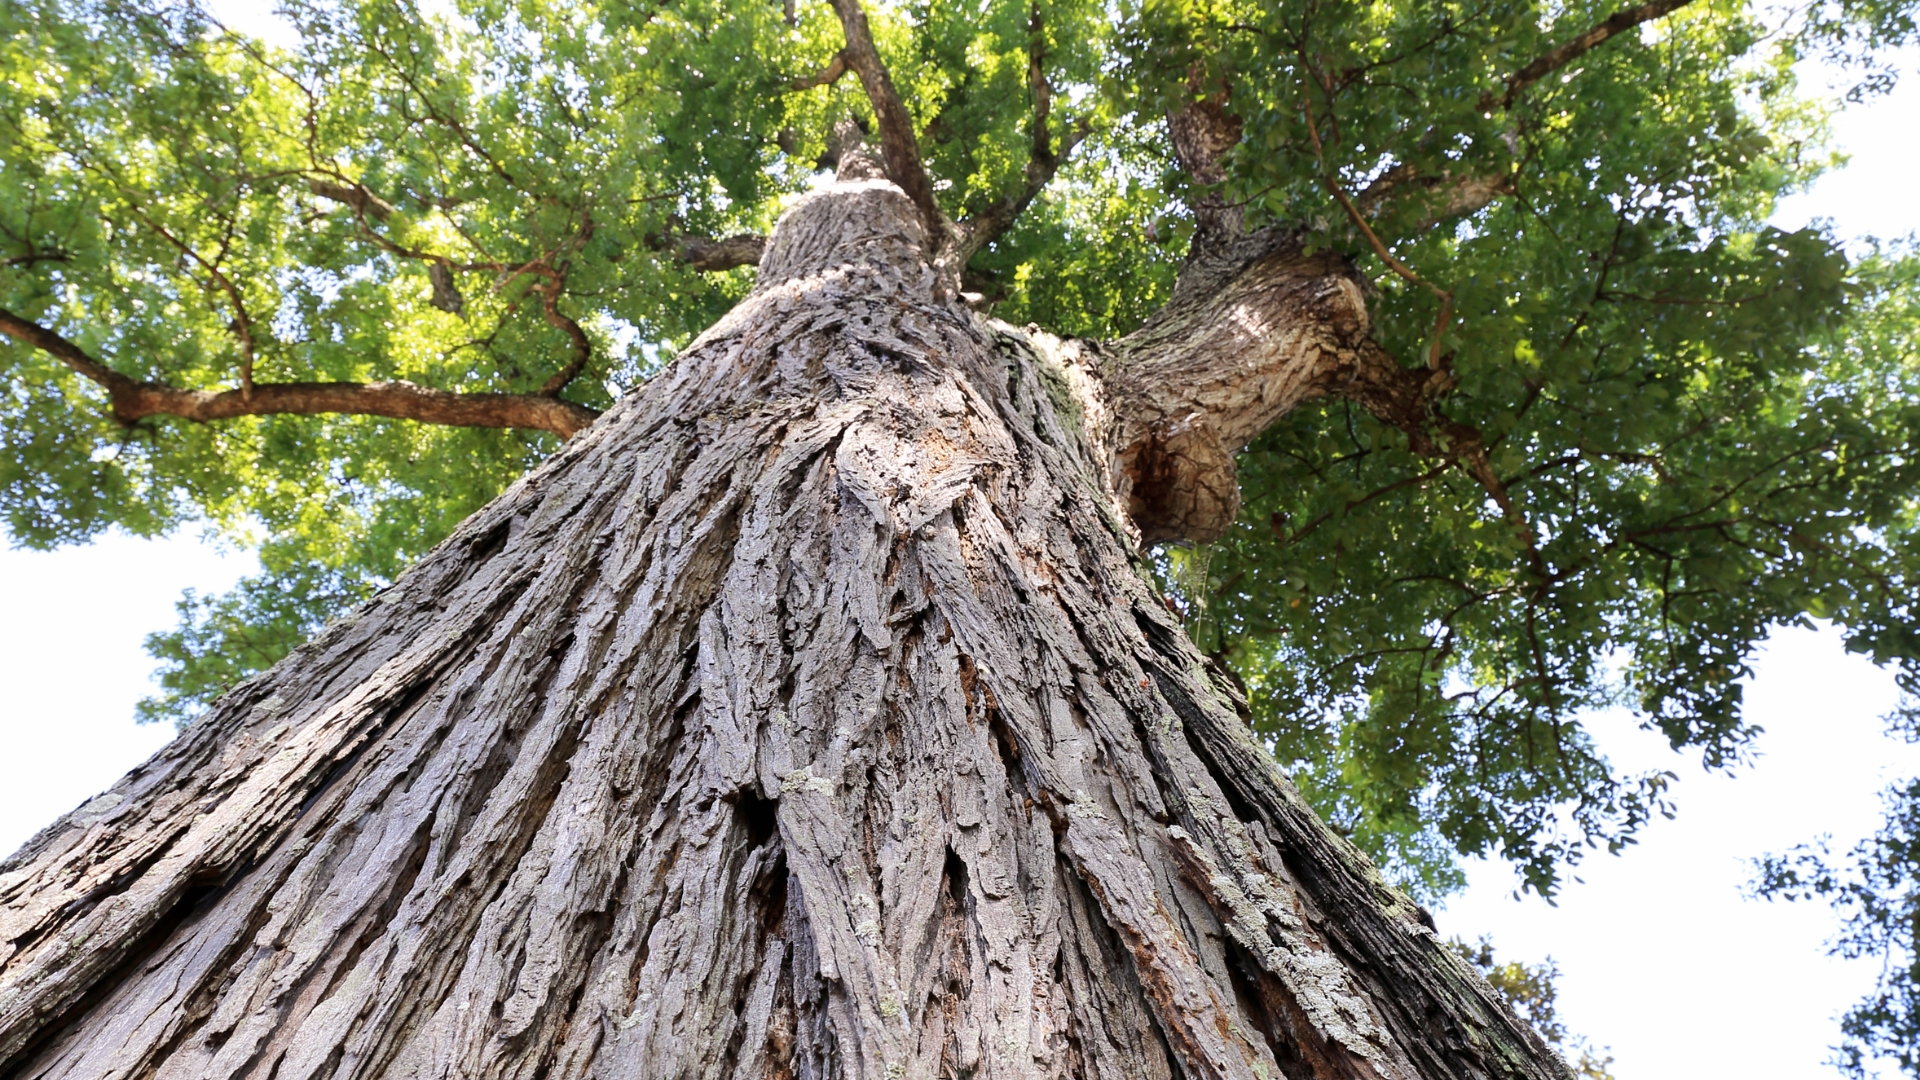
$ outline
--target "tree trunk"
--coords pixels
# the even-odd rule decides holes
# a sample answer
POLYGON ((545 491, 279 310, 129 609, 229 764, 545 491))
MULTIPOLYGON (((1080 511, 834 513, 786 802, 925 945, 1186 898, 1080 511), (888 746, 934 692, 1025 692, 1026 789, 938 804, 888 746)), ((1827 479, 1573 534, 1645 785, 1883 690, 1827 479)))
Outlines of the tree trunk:
POLYGON ((1435 936, 1429 918, 1314 816, 1246 728, 1244 704, 1192 646, 1147 583, 1126 508, 1149 520, 1183 483, 1180 462, 1223 453, 1355 358, 1366 313, 1338 273, 1275 240, 1228 272, 1239 281, 1106 348, 1019 331, 970 313, 929 269, 916 210, 890 183, 847 179, 799 203, 772 237, 755 293, 661 373, 471 520, 390 589, 218 705, 159 755, 0 863, 0 1076, 11 1078, 953 1077, 1246 1078, 1566 1077, 1565 1068, 1435 936), (1196 378, 1204 335, 1221 363, 1252 371, 1232 340, 1259 345, 1267 376, 1196 378), (1284 319, 1310 329, 1272 345, 1284 319))

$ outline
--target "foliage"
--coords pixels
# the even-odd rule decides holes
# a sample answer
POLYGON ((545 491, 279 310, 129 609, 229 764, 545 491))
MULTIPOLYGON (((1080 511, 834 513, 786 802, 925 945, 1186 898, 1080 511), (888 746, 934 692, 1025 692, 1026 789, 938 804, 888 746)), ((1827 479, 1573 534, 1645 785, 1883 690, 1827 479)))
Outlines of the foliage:
MULTIPOLYGON (((1223 0, 972 0, 870 6, 878 45, 913 116, 945 210, 959 218, 1005 198, 1027 175, 1037 63, 1054 91, 1048 138, 1086 137, 1026 214, 967 267, 1002 317, 1093 337, 1128 332, 1165 298, 1194 227, 1164 134, 1167 110, 1224 86, 1244 129, 1222 192, 1258 224, 1289 223, 1369 278, 1377 338, 1409 368, 1431 367, 1454 382, 1433 418, 1480 431, 1510 508, 1460 465, 1334 398, 1294 412, 1241 456, 1246 513, 1184 579, 1195 635, 1249 684, 1258 728, 1319 807, 1413 889, 1434 898, 1458 884, 1457 854, 1498 853, 1546 893, 1589 847, 1617 850, 1667 807, 1667 775, 1619 776, 1584 733, 1586 710, 1620 702, 1713 767, 1735 766, 1755 729, 1742 719, 1738 677, 1771 626, 1827 617, 1876 660, 1915 673, 1916 437, 1911 254, 1900 248, 1852 264, 1826 234, 1767 227, 1774 199, 1825 167, 1823 107, 1797 93, 1791 62, 1812 53, 1860 61, 1868 92, 1885 50, 1914 36, 1910 5, 1893 0, 1831 0, 1778 27, 1732 0, 1695 0, 1528 83, 1524 66, 1615 13, 1605 2, 1402 0, 1367 5, 1223 0), (1470 181, 1494 197, 1461 211, 1452 202, 1470 181)), ((824 80, 842 31, 824 4, 695 0, 646 6, 577 0, 287 0, 299 45, 281 50, 226 31, 184 0, 20 0, 0 8, 0 308, 50 327, 126 375, 199 389, 262 381, 404 379, 444 390, 534 393, 581 363, 559 394, 597 409, 655 370, 751 286, 750 270, 698 275, 674 257, 680 237, 762 231, 816 177, 833 122, 870 113, 855 79, 824 80)), ((267 549, 268 574, 229 598, 186 600, 182 630, 154 638, 167 690, 143 715, 180 719, 418 555, 557 444, 545 433, 431 427, 362 417, 113 422, 97 389, 43 352, 0 342, 0 514, 15 541, 45 547, 117 527, 152 536, 196 519, 267 549)))
POLYGON ((1561 976, 1557 964, 1550 957, 1536 966, 1512 960, 1500 962, 1496 957, 1489 938, 1484 936, 1471 945, 1457 938, 1447 941, 1448 946, 1477 968, 1508 1005, 1565 1058, 1577 1076, 1589 1080, 1615 1080, 1611 1071, 1612 1058, 1605 1048, 1595 1048, 1583 1037, 1571 1034, 1558 1016, 1556 980, 1561 976))
POLYGON ((162 693, 139 702, 135 714, 141 722, 185 720, 196 717, 222 694, 251 675, 266 669, 311 637, 330 616, 371 595, 372 585, 351 573, 327 570, 314 564, 296 563, 278 572, 243 579, 231 594, 202 598, 189 589, 176 606, 182 623, 176 630, 152 633, 146 638, 146 650, 165 665, 158 675, 162 693))
POLYGON ((1754 894, 1771 899, 1798 900, 1817 898, 1832 903, 1842 918, 1841 931, 1828 943, 1832 954, 1850 959, 1877 958, 1883 961, 1873 991, 1841 1017, 1842 1042, 1833 1061, 1848 1077, 1872 1076, 1876 1058, 1893 1062, 1905 1076, 1920 1075, 1920 951, 1916 951, 1916 933, 1920 928, 1920 779, 1885 790, 1886 821, 1876 834, 1858 843, 1842 858, 1835 858, 1826 839, 1758 860, 1754 894))

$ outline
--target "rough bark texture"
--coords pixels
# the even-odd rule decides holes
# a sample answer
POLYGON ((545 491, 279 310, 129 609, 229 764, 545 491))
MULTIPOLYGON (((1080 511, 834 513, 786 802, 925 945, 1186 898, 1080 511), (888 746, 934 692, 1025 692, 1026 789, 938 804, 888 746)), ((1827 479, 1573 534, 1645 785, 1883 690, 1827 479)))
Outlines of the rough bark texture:
POLYGON ((919 210, 884 179, 843 180, 791 210, 767 247, 756 292, 659 375, 474 518, 392 588, 217 706, 158 756, 0 863, 0 1076, 11 1078, 630 1077, 1551 1078, 1566 1069, 1434 935, 1429 919, 1316 819, 1252 737, 1232 690, 1208 668, 1145 582, 1114 469, 1130 431, 1168 429, 1153 364, 1185 380, 1222 446, 1305 392, 1282 368, 1323 371, 1365 321, 1344 275, 1277 247, 1232 270, 1210 323, 1199 294, 1133 339, 1102 350, 988 322, 937 290, 919 210), (1272 390, 1234 399, 1191 342, 1256 339, 1272 390), (1359 323, 1278 346, 1239 319, 1317 303, 1359 323))

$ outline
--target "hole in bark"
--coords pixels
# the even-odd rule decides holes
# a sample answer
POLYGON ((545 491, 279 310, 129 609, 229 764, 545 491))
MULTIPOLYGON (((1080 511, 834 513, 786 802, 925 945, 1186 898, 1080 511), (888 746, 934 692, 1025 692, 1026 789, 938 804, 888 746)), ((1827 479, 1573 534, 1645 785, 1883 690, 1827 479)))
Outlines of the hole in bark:
POLYGON ((778 801, 764 798, 756 788, 749 787, 740 792, 735 803, 736 818, 747 832, 748 848, 758 848, 776 834, 778 826, 777 819, 778 801))
POLYGON ((968 891, 968 872, 965 862, 949 847, 946 854, 943 870, 943 880, 949 899, 961 910, 965 909, 968 891))
POLYGON ((1024 791, 1024 773, 1017 741, 1010 730, 1003 715, 996 709, 989 713, 989 731, 1010 783, 1018 791, 1024 791))
POLYGON ((474 563, 484 561, 504 548, 512 533, 513 518, 509 515, 504 517, 484 533, 474 539, 469 546, 469 562, 474 563))
POLYGON ((1282 1002, 1275 999, 1284 995, 1273 978, 1259 968, 1245 948, 1229 936, 1224 943, 1230 980, 1241 1013, 1263 1037, 1284 1076, 1322 1076, 1302 1054, 1288 1032, 1287 1014, 1291 1001, 1282 1002))

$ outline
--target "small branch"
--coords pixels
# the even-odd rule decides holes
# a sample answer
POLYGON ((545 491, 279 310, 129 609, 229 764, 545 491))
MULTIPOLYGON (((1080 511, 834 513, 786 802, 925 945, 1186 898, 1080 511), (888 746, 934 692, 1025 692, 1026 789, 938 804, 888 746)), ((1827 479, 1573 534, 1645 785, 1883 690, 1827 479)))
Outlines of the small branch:
POLYGON ((242 361, 240 374, 242 397, 251 394, 253 386, 253 370, 255 359, 255 344, 251 321, 237 287, 214 263, 210 262, 147 215, 136 206, 133 213, 157 234, 191 260, 201 266, 227 297, 235 313, 232 326, 242 348, 242 361))
POLYGON ((538 290, 542 298, 543 314, 550 325, 562 331, 569 339, 573 357, 568 364, 543 384, 535 394, 540 397, 552 398, 559 394, 585 367, 591 356, 591 344, 583 329, 576 321, 559 310, 558 299, 565 282, 564 274, 550 279, 545 287, 538 290))
POLYGON ((1507 175, 1425 176, 1404 165, 1389 170, 1353 198, 1362 215, 1376 217, 1396 203, 1406 199, 1420 199, 1426 210, 1421 217, 1404 228, 1404 234, 1422 233, 1443 222, 1480 211, 1497 199, 1516 193, 1512 177, 1507 175))
POLYGON ((842 52, 834 56, 827 66, 813 75, 796 77, 790 80, 789 86, 792 91, 803 91, 834 84, 849 70, 846 54, 842 52))
POLYGON ((1550 580, 1550 573, 1536 544, 1534 533, 1525 515, 1518 507, 1504 483, 1493 470, 1483 440, 1478 431, 1466 428, 1472 434, 1456 439, 1462 444, 1452 448, 1462 466, 1493 500, 1524 547, 1530 568, 1541 586, 1550 580))
POLYGON ((453 426, 546 430, 568 438, 597 417, 597 411, 552 397, 490 393, 459 393, 428 388, 404 381, 362 383, 338 382, 255 384, 250 392, 189 390, 134 379, 115 372, 54 331, 0 309, 0 333, 44 351, 107 391, 115 419, 130 425, 146 417, 164 415, 200 422, 264 415, 367 415, 453 426))
POLYGON ((0 308, 0 332, 20 342, 45 351, 77 373, 108 390, 111 395, 130 394, 138 390, 141 384, 135 380, 112 370, 94 359, 69 340, 48 329, 0 308))
POLYGON ((847 45, 841 55, 859 77, 874 110, 881 137, 881 148, 889 179, 899 186, 920 211, 930 242, 937 246, 947 230, 947 223, 935 200, 933 187, 920 156, 912 121, 877 51, 860 0, 833 0, 833 6, 840 20, 847 45))
POLYGON ((1044 23, 1037 3, 1031 10, 1029 29, 1029 85, 1034 98, 1030 151, 1021 187, 988 209, 956 226, 952 252, 943 253, 940 262, 963 266, 974 252, 1006 232, 1047 185, 1090 130, 1085 120, 1064 132, 1057 151, 1054 147, 1049 125, 1052 95, 1051 86, 1045 74, 1044 23))
POLYGON ((309 178, 307 184, 309 191, 316 196, 351 207, 357 212, 384 222, 397 210, 394 206, 381 199, 361 184, 338 184, 315 178, 309 178))
POLYGON ((1325 163, 1323 148, 1310 98, 1303 98, 1303 111, 1312 147, 1326 187, 1340 204, 1383 262, 1399 276, 1410 283, 1426 288, 1442 301, 1432 336, 1427 366, 1437 372, 1446 370, 1442 349, 1444 332, 1450 323, 1454 307, 1454 294, 1424 279, 1390 253, 1353 201, 1345 192, 1325 163))
POLYGON ((1508 109, 1523 92, 1552 72, 1570 63, 1615 36, 1687 5, 1693 0, 1653 0, 1647 3, 1620 11, 1573 39, 1542 55, 1502 80, 1508 89, 1503 93, 1488 92, 1480 98, 1480 108, 1486 112, 1508 109))
POLYGON ((29 266, 44 262, 69 262, 69 255, 63 251, 35 252, 22 255, 0 258, 0 267, 29 266))

